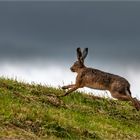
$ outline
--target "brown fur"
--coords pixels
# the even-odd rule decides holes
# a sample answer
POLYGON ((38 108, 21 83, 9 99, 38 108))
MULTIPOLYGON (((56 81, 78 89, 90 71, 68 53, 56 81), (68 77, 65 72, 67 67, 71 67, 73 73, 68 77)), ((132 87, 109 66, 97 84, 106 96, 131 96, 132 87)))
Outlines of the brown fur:
POLYGON ((130 86, 129 82, 124 78, 120 76, 112 74, 95 69, 86 67, 84 64, 84 60, 88 52, 87 53, 88 49, 86 48, 82 53, 80 48, 77 48, 77 55, 78 61, 75 62, 71 68, 70 68, 72 72, 76 72, 77 74, 76 80, 75 84, 71 85, 64 86, 61 88, 66 89, 70 89, 62 96, 65 96, 79 88, 87 87, 95 89, 103 90, 107 90, 111 92, 112 97, 116 98, 119 100, 129 101, 130 100, 136 108, 138 110, 140 110, 140 103, 131 97, 130 86))

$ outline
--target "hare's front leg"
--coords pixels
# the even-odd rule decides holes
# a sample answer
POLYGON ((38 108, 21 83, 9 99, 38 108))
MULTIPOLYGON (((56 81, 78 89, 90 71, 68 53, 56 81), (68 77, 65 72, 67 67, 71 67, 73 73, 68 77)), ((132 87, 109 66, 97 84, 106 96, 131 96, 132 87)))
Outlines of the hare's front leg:
POLYGON ((72 88, 76 85, 74 84, 70 85, 67 85, 62 87, 62 89, 67 89, 72 88))
POLYGON ((65 96, 68 95, 70 93, 78 89, 79 88, 85 87, 81 84, 81 76, 79 76, 77 75, 76 81, 75 84, 67 85, 67 86, 63 86, 62 89, 69 89, 67 92, 66 91, 64 95, 61 95, 61 96, 65 96), (70 88, 70 89, 69 88, 70 88))
POLYGON ((74 91, 78 89, 79 87, 75 85, 69 85, 69 86, 71 89, 67 91, 64 95, 61 95, 61 97, 65 96, 74 91))

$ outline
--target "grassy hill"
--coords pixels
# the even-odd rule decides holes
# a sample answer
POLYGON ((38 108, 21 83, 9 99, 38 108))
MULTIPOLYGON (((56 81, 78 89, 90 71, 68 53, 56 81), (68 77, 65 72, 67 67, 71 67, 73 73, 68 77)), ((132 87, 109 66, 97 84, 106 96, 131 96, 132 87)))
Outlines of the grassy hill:
POLYGON ((59 95, 63 93, 62 89, 57 89, 45 86, 37 85, 33 84, 31 85, 26 83, 18 82, 15 80, 11 80, 0 78, 0 140, 70 140, 88 140, 92 139, 103 140, 140 140, 140 112, 138 112, 132 107, 131 103, 127 102, 116 101, 108 99, 97 99, 93 96, 78 92, 75 92, 65 97, 58 98, 54 95, 59 95))

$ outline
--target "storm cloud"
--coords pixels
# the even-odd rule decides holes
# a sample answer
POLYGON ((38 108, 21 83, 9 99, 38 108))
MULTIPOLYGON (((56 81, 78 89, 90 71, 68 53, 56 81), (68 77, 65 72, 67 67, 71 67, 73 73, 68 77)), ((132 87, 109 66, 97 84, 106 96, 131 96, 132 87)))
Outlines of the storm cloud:
POLYGON ((129 63, 139 63, 140 57, 140 27, 139 29, 140 21, 140 2, 0 2, 0 16, 1 20, 0 25, 0 57, 6 59, 10 58, 26 59, 24 58, 30 59, 38 57, 42 57, 56 59, 68 60, 72 57, 76 47, 89 47, 90 53, 94 59, 98 59, 103 60, 105 59, 114 61, 129 63))

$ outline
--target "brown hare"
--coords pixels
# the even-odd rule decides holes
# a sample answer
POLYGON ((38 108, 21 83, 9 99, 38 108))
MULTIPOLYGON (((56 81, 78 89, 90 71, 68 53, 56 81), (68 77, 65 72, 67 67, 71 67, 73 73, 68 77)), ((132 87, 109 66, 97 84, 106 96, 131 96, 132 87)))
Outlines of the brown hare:
POLYGON ((88 53, 88 48, 85 48, 82 53, 80 48, 77 48, 77 55, 78 61, 75 62, 71 68, 70 68, 72 72, 76 72, 78 74, 76 78, 76 83, 71 85, 63 86, 62 89, 69 89, 63 96, 65 96, 79 88, 87 87, 95 89, 103 90, 107 90, 111 92, 112 97, 118 99, 118 100, 131 101, 137 110, 140 110, 140 104, 136 98, 132 98, 130 90, 130 85, 128 81, 124 78, 120 76, 108 73, 92 68, 86 67, 84 64, 84 60, 86 57, 88 53))

